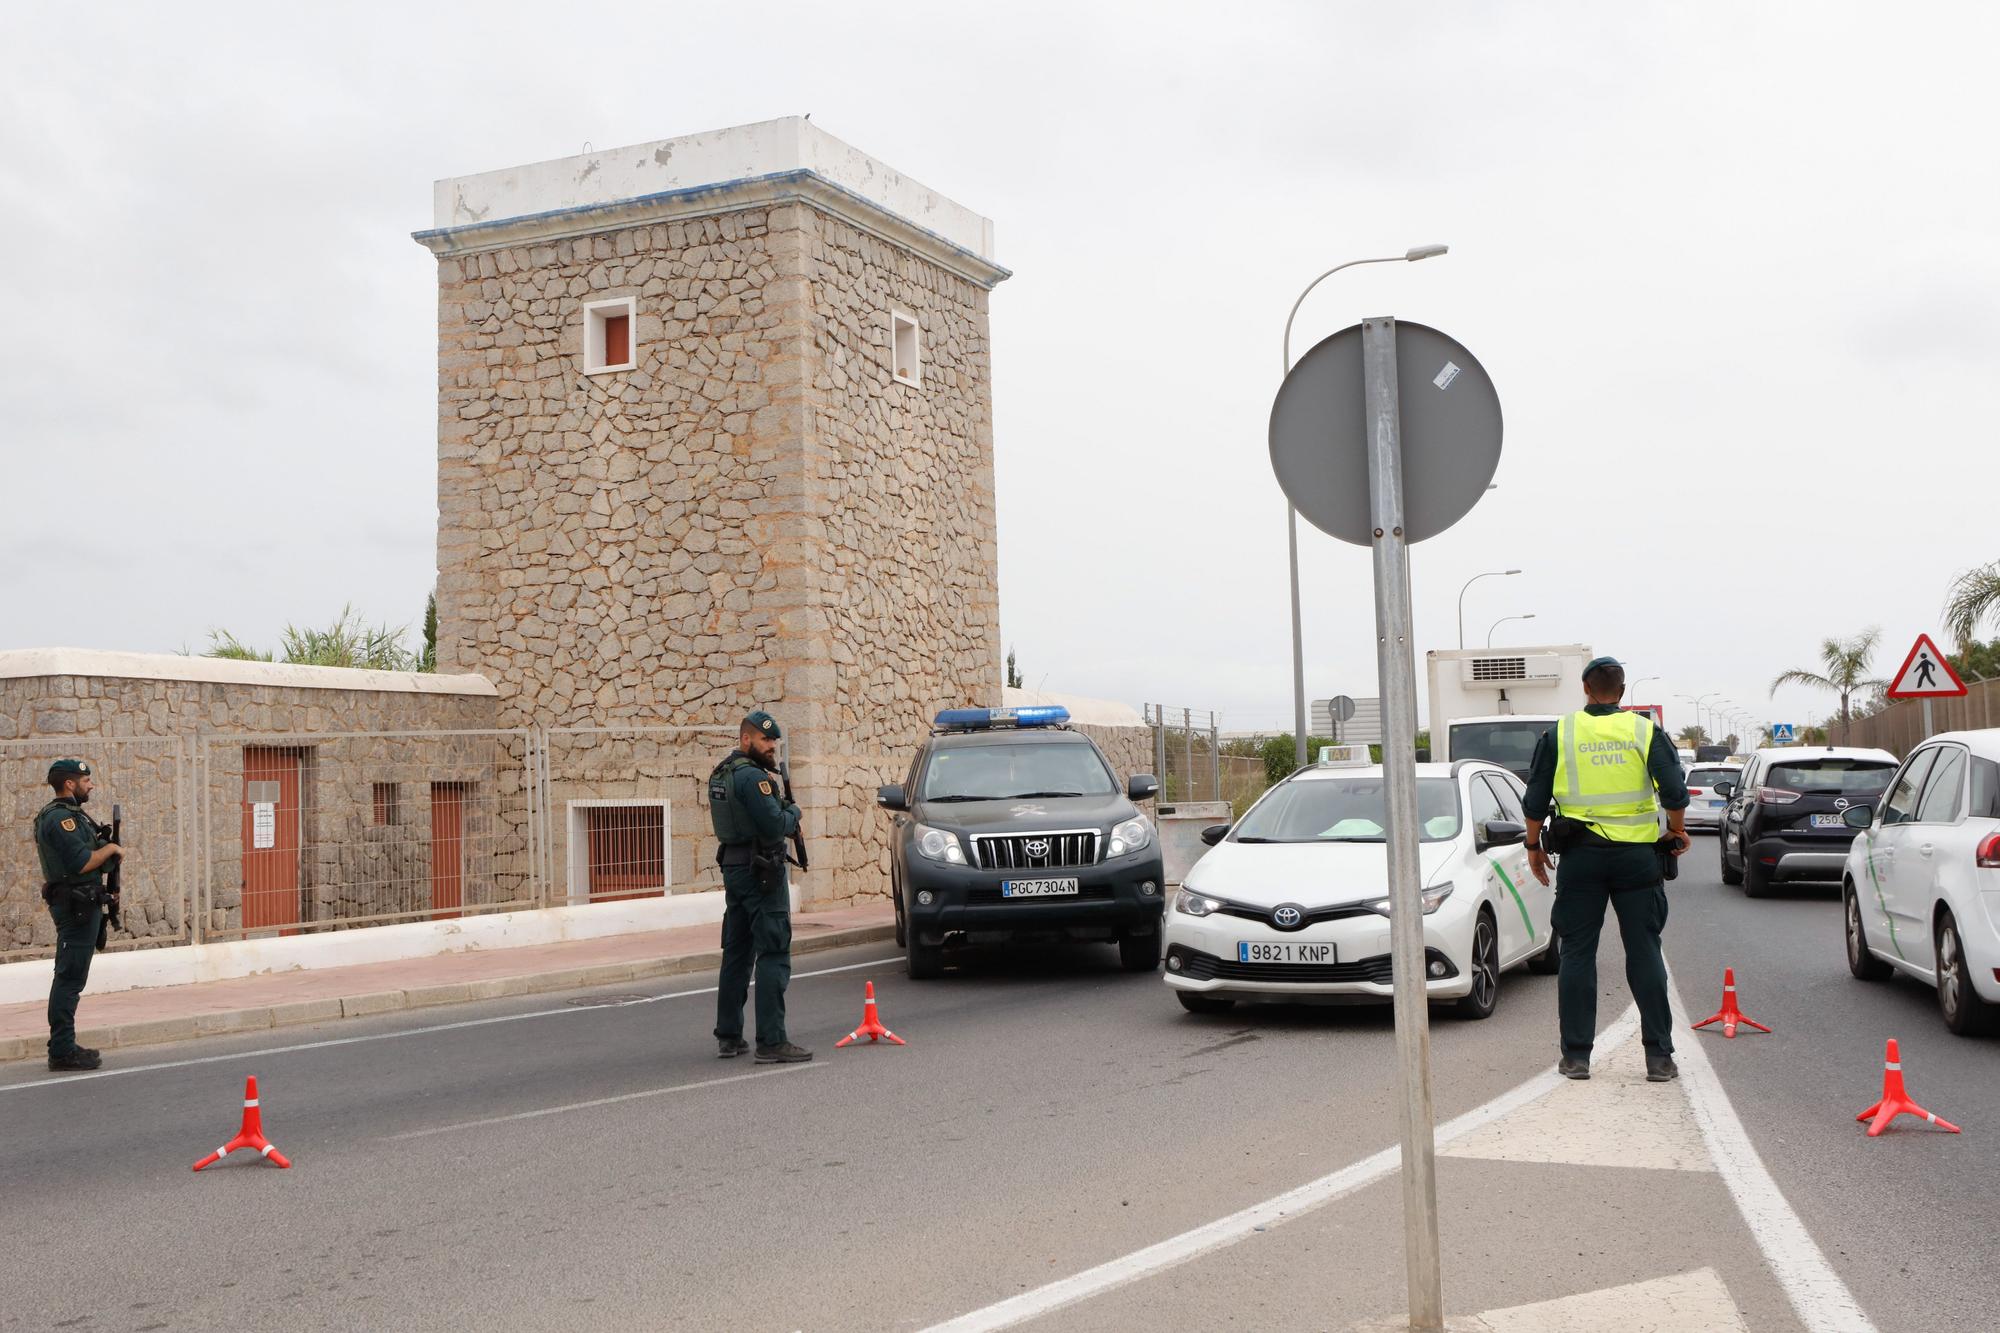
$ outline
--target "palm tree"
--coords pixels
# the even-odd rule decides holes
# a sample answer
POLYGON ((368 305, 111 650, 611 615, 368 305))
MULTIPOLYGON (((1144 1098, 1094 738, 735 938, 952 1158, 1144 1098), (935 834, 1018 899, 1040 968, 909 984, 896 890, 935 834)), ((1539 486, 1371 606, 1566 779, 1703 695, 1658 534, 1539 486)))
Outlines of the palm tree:
POLYGON ((1707 734, 1703 728, 1695 724, 1689 724, 1680 731, 1677 738, 1687 748, 1696 749, 1709 743, 1707 734))
POLYGON ((1844 733, 1851 721, 1851 697, 1856 691, 1883 687, 1886 682, 1868 676, 1869 660, 1879 644, 1880 627, 1871 627, 1850 639, 1827 638, 1820 647, 1823 671, 1811 671, 1797 668, 1785 671, 1775 678, 1770 688, 1773 696, 1778 688, 1789 685, 1806 685, 1838 693, 1840 701, 1840 722, 1844 733))
POLYGON ((1964 571, 1954 582, 1945 607, 1944 616, 1946 626, 1962 649, 1974 641, 1974 636, 1980 622, 2000 609, 2000 560, 1989 564, 1964 571))

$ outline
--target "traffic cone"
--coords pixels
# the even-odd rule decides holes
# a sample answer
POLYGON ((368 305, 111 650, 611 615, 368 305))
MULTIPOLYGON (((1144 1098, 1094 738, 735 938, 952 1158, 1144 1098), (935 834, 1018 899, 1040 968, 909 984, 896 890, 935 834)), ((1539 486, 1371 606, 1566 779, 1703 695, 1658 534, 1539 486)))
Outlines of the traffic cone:
POLYGON ((1771 1029, 1744 1016, 1738 1008, 1733 972, 1733 968, 1725 968, 1722 1008, 1716 1015, 1692 1025, 1696 1030, 1718 1022, 1722 1022, 1724 1038, 1734 1038, 1738 1024, 1769 1034, 1771 1029))
POLYGON ((1867 1132, 1869 1137, 1880 1136, 1895 1116, 1906 1113, 1921 1117, 1932 1124, 1953 1134, 1962 1132, 1959 1127, 1925 1110, 1910 1099, 1905 1089, 1897 1041, 1889 1038, 1886 1049, 1884 1084, 1882 1099, 1856 1116, 1857 1121, 1873 1120, 1867 1132))
POLYGON ((871 981, 866 983, 863 1019, 860 1026, 836 1044, 836 1049, 852 1043, 865 1035, 872 1043, 884 1038, 893 1044, 902 1045, 908 1044, 884 1026, 879 1018, 873 985, 871 981))
POLYGON ((247 1078, 242 1127, 238 1135, 214 1153, 194 1164, 192 1169, 197 1172, 218 1161, 231 1152, 240 1149, 253 1149, 279 1167, 290 1168, 291 1162, 265 1138, 262 1129, 260 1104, 255 1076, 247 1078))

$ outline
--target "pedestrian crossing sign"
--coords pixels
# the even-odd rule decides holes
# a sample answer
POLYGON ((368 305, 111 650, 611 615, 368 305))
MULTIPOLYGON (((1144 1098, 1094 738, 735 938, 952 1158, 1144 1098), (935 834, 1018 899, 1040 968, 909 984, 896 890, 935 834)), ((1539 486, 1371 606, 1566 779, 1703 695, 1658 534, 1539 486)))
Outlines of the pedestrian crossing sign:
POLYGON ((1967 688, 1929 636, 1921 633, 1885 693, 1891 699, 1948 697, 1959 697, 1967 694, 1967 688))
POLYGON ((1797 740, 1795 724, 1783 723, 1773 723, 1770 728, 1771 738, 1774 744, 1784 744, 1793 743, 1797 740))

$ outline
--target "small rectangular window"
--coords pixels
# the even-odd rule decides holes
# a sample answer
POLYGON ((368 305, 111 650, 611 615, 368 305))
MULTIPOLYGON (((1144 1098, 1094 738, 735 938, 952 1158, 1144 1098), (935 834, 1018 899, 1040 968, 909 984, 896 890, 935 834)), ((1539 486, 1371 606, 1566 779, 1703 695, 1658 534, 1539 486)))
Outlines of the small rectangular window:
POLYGON ((584 324, 584 371, 591 374, 628 370, 636 366, 634 302, 630 297, 586 303, 583 308, 584 324))
POLYGON ((916 317, 896 310, 891 316, 892 338, 892 374, 897 381, 914 386, 921 385, 921 333, 916 317))
POLYGON ((373 823, 378 826, 397 825, 399 820, 398 786, 394 783, 374 783, 373 788, 373 823))

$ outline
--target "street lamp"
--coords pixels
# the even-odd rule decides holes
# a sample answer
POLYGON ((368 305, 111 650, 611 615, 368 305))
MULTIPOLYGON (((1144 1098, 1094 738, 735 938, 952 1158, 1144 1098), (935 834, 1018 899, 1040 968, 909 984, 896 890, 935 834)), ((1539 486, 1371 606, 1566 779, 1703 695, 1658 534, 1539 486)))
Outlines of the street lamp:
POLYGON ((1464 647, 1463 624, 1463 599, 1466 591, 1472 583, 1486 577, 1519 575, 1523 571, 1519 569, 1508 569, 1499 571, 1489 571, 1474 575, 1462 585, 1458 598, 1458 646, 1462 651, 1464 647))
POLYGON ((1515 620, 1524 620, 1537 618, 1534 613, 1512 616, 1502 618, 1489 627, 1486 647, 1492 647, 1493 632, 1500 624, 1515 620))
MULTIPOLYGON (((1287 502, 1295 719, 1296 764, 1302 768, 1307 762, 1307 716, 1305 699, 1296 510, 1287 502)), ((1292 366, 1289 353, 1289 339, 1297 312, 1307 295, 1321 282, 1341 270, 1359 265, 1394 262, 1414 262, 1448 253, 1448 246, 1440 244, 1413 246, 1402 255, 1356 260, 1337 265, 1312 280, 1299 295, 1287 317, 1283 338, 1282 375, 1288 375, 1292 366)))

